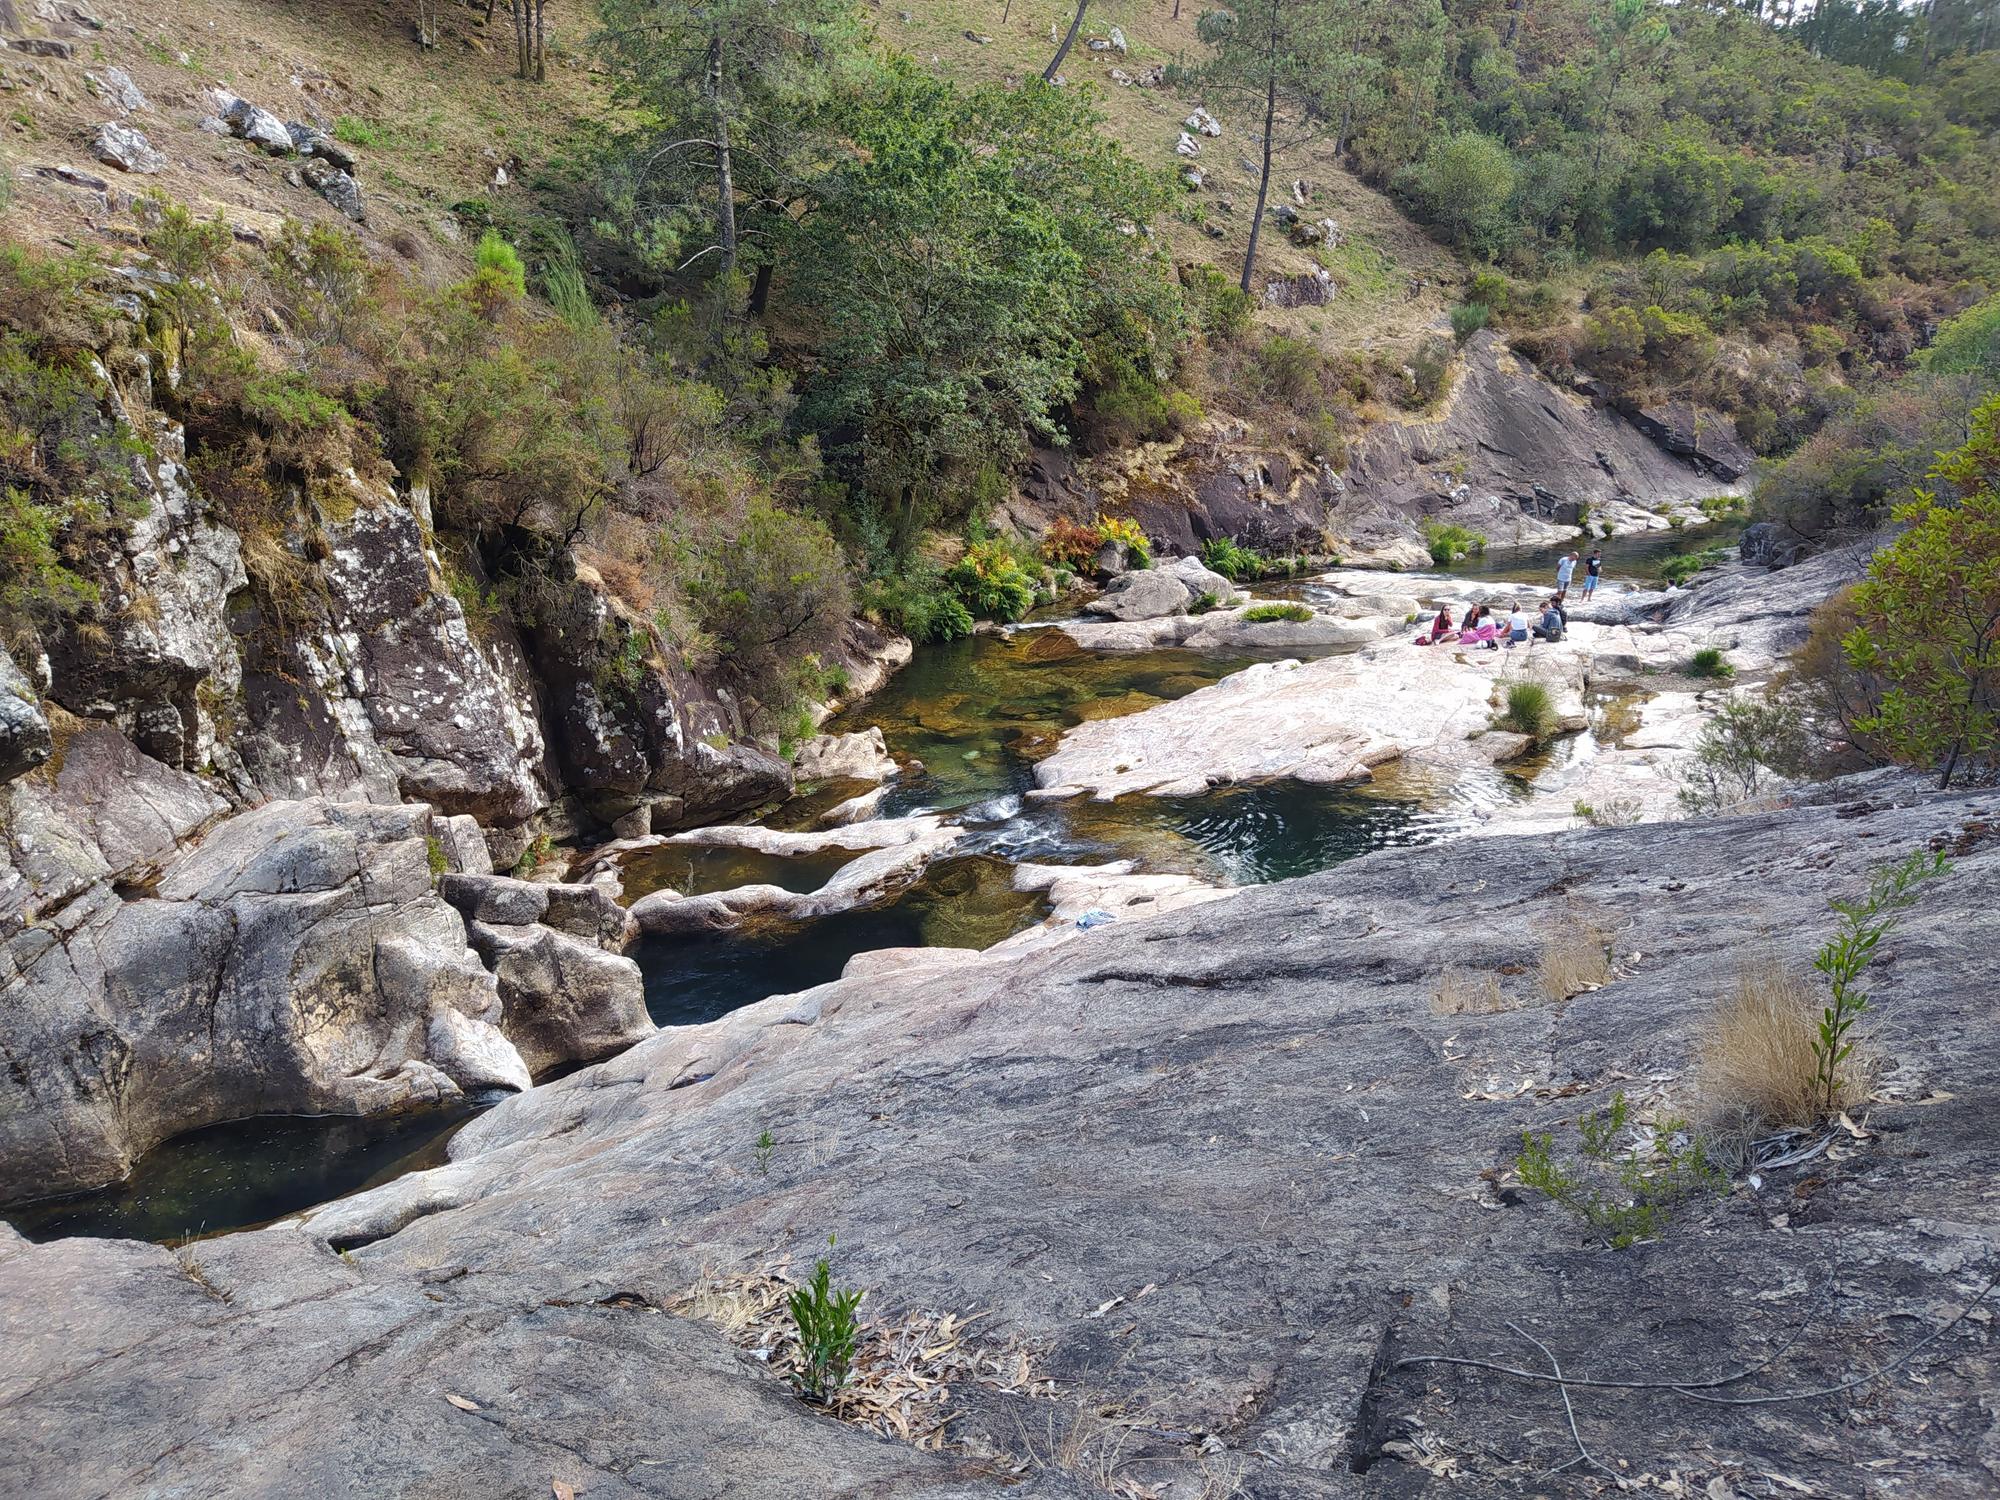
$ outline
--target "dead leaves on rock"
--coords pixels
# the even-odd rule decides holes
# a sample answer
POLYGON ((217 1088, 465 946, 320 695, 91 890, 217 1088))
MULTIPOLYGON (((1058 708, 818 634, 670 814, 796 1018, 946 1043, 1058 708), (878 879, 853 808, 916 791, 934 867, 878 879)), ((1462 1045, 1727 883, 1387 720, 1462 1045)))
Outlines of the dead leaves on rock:
POLYGON ((444 1394, 444 1399, 455 1408, 470 1413, 480 1412, 483 1408, 476 1402, 462 1396, 448 1392, 444 1394))
MULTIPOLYGON (((970 1341, 966 1332, 983 1314, 910 1312, 898 1320, 863 1321, 849 1379, 826 1409, 832 1415, 927 1451, 941 1451, 952 1412, 952 1390, 972 1385, 1025 1396, 1053 1396, 1055 1384, 1040 1374, 1028 1350, 1017 1342, 996 1346, 970 1341)), ((726 1276, 706 1276, 668 1303, 667 1311, 714 1325, 736 1345, 790 1379, 798 1365, 797 1336, 785 1304, 793 1284, 777 1270, 726 1276)))

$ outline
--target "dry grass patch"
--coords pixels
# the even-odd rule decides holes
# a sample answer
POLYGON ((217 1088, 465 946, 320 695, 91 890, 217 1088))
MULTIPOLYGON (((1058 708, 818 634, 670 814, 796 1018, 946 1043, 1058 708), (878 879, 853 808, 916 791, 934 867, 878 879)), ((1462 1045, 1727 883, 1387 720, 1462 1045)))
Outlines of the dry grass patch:
POLYGON ((1563 919, 1544 930, 1538 968, 1538 981, 1545 996, 1552 1001, 1562 1001, 1606 985, 1615 977, 1610 957, 1609 933, 1597 914, 1582 908, 1572 908, 1563 919))
POLYGON ((1502 989, 1497 975, 1453 967, 1442 971, 1430 998, 1433 1013, 1443 1016, 1495 1013, 1518 1008, 1517 1004, 1509 1000, 1502 989))
MULTIPOLYGON (((1772 1127, 1812 1127, 1820 1117, 1815 1045, 1822 1006, 1817 991, 1806 975, 1771 957, 1744 966, 1733 993, 1717 1004, 1704 1038, 1697 1078, 1702 1105, 1713 1117, 1747 1119, 1772 1127)), ((1843 1109, 1861 1101, 1871 1069, 1865 1061, 1842 1072, 1835 1106, 1843 1109)))

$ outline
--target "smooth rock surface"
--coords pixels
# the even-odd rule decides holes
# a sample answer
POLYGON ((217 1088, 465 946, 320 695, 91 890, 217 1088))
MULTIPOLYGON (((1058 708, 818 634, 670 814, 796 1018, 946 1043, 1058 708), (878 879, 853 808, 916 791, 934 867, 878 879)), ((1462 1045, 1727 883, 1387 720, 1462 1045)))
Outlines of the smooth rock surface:
POLYGON ((1084 608, 1091 613, 1121 621, 1142 621, 1185 613, 1193 597, 1188 585, 1177 577, 1160 570, 1147 569, 1124 572, 1113 578, 1099 597, 1088 602, 1084 608))
POLYGON ((673 1032, 486 1114, 453 1139, 449 1164, 268 1230, 200 1243, 187 1260, 132 1242, 0 1243, 0 1356, 10 1440, 0 1451, 0 1488, 53 1499, 137 1492, 335 1497, 537 1496, 559 1480, 584 1496, 1073 1497, 1105 1493, 1034 1455, 1077 1450, 1141 1492, 1295 1500, 1591 1493, 1546 1472, 1575 1454, 1559 1396, 1544 1384, 1399 1359, 1442 1353, 1544 1369, 1524 1334, 1543 1340, 1573 1376, 1689 1379, 1754 1366, 1729 1395, 1801 1393, 1907 1357, 1892 1377, 1848 1394, 1756 1406, 1704 1405, 1657 1390, 1577 1389, 1577 1426, 1599 1459, 1658 1493, 1989 1497, 2000 1480, 1989 1407, 2000 1376, 1989 1308, 1916 1348, 1989 1286, 1995 1233, 1991 1188, 1995 956, 1962 940, 2000 901, 2000 798, 1919 794, 1904 786, 1776 815, 1497 841, 1469 868, 1463 847, 1381 851, 1310 879, 1243 891, 1157 921, 1119 921, 1044 952, 883 956, 838 983, 673 1032), (1683 1205, 1652 1241, 1621 1253, 1592 1242, 1575 1215, 1516 1184, 1510 1170, 1524 1129, 1574 1140, 1573 1119, 1625 1092, 1641 1118, 1685 1110, 1708 1000, 1733 985, 1748 942, 1800 964, 1833 927, 1826 900, 1863 890, 1875 862, 1935 841, 1957 864, 1914 903, 1870 985, 1887 1068, 1867 1116, 1828 1153, 1683 1205), (658 1311, 716 1269, 805 1268, 833 1233, 836 1280, 868 1290, 863 1317, 982 1312, 967 1337, 999 1358, 1017 1342, 1052 1394, 1023 1396, 955 1380, 947 1452, 926 1454, 827 1420, 705 1322, 658 1311), (1550 1004, 1535 979, 1547 935, 1584 920, 1603 925, 1619 961, 1611 984, 1550 1004), (1439 1014, 1443 966, 1497 976, 1504 1010, 1439 1014), (752 1144, 767 1129, 778 1143, 761 1171, 752 1144))

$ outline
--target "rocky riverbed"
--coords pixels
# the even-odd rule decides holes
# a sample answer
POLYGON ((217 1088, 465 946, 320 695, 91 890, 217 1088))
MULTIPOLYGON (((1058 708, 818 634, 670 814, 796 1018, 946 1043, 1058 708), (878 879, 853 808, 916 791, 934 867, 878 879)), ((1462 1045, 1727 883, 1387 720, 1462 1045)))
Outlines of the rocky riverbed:
MULTIPOLYGON (((1999 1233, 1990 1199, 1991 962, 1963 941, 2000 899, 2000 801, 1874 780, 1779 814, 1486 843, 1471 873, 1460 849, 1384 851, 1307 880, 1238 892, 1156 921, 1122 923, 1046 952, 877 954, 846 980, 671 1032, 492 1110, 452 1140, 449 1164, 270 1229, 172 1250, 91 1239, 0 1249, 0 1380, 10 1428, 0 1478, 15 1494, 546 1495, 950 1496, 1232 1493, 1276 1497, 1550 1492, 1546 1471, 1577 1456, 1558 1393, 1530 1380, 1407 1360, 1446 1354, 1593 1377, 1695 1380, 1748 1369, 1716 1392, 1775 1405, 1714 1405, 1659 1391, 1577 1391, 1577 1435, 1622 1484, 1661 1494, 1989 1495, 2000 1478, 1988 1406, 1998 1376, 1987 1309, 1959 1318, 1992 1276, 1999 1233), (1957 867, 1918 902, 1880 963, 1873 1015, 1884 1068, 1867 1112, 1811 1159, 1701 1195, 1646 1245, 1614 1252, 1510 1175, 1522 1128, 1554 1129, 1623 1088, 1646 1118, 1687 1109, 1700 1032, 1749 953, 1802 961, 1831 928, 1827 899, 1860 890, 1875 862, 1924 845, 1949 850, 1957 867), (731 1289, 798 1272, 832 1237, 838 1279, 867 1289, 867 1319, 948 1333, 906 1356, 950 1390, 940 1452, 819 1414, 730 1333, 731 1289), (1603 987, 1551 999, 1536 977, 1550 936, 1587 919, 1605 932, 1616 966, 1603 987), (1496 977, 1496 1003, 1467 1011, 1444 1003, 1443 965, 1496 977), (1893 1373, 1842 1394, 1808 1395, 1899 1359, 1893 1373)), ((919 1437, 941 1411, 913 1404, 919 1437)))

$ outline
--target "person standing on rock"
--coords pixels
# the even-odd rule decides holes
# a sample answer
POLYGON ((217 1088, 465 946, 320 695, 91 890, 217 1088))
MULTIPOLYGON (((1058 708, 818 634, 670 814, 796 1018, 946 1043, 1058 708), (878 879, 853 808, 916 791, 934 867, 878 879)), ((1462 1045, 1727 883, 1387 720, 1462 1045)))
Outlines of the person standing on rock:
POLYGON ((1565 596, 1573 578, 1578 560, 1578 554, 1573 550, 1561 558, 1557 566, 1556 575, 1556 592, 1559 600, 1565 596))
POLYGON ((1599 583, 1603 564, 1601 548, 1595 548, 1586 563, 1582 597, 1587 601, 1593 597, 1599 583))

